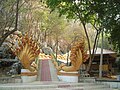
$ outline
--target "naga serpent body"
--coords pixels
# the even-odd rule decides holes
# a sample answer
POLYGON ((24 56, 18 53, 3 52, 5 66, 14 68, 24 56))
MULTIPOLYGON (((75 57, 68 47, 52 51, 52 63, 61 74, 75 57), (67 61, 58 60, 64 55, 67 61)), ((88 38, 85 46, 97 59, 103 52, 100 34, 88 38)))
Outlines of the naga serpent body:
POLYGON ((20 61, 22 65, 25 69, 28 69, 33 72, 34 71, 36 71, 36 66, 33 66, 32 64, 35 60, 35 59, 39 54, 40 52, 39 47, 35 41, 31 39, 33 38, 30 36, 29 38, 28 34, 24 34, 26 35, 19 37, 19 36, 15 39, 16 38, 11 38, 14 39, 14 42, 13 42, 9 43, 9 45, 11 49, 18 58, 20 61), (15 44, 17 41, 17 47, 15 44), (12 43, 12 45, 10 44, 12 43))
POLYGON ((86 60, 88 56, 87 57, 87 53, 85 49, 85 42, 82 40, 78 41, 75 41, 71 47, 71 52, 70 56, 71 66, 68 66, 63 63, 59 65, 58 64, 56 60, 54 59, 53 58, 53 62, 55 66, 58 71, 62 70, 68 72, 76 71, 80 69, 80 67, 84 61, 85 60, 86 60))

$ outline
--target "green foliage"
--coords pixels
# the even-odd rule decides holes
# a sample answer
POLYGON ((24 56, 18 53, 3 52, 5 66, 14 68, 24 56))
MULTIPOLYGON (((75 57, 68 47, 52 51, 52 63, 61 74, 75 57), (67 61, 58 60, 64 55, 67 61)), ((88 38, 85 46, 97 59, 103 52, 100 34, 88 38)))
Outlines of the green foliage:
POLYGON ((79 19, 82 21, 80 22, 86 23, 90 23, 94 26, 96 30, 104 30, 105 32, 110 34, 110 39, 113 44, 114 44, 115 48, 120 50, 120 34, 119 30, 120 24, 120 1, 118 0, 46 0, 47 4, 52 10, 57 9, 58 9, 58 10, 61 16, 62 15, 64 14, 68 17, 66 18, 79 19))
POLYGON ((90 7, 91 5, 91 1, 87 0, 79 0, 81 1, 77 0, 79 1, 71 0, 47 0, 47 4, 52 10, 57 9, 58 9, 58 10, 60 14, 60 17, 62 15, 66 15, 67 18, 74 19, 79 19, 83 22, 85 23, 88 22, 93 21, 94 18, 97 18, 95 13, 91 11, 90 7))
POLYGON ((110 42, 115 46, 113 47, 119 51, 120 51, 120 38, 119 40, 120 36, 119 37, 120 33, 119 31, 120 23, 120 10, 119 5, 120 7, 120 1, 118 0, 106 0, 102 1, 96 1, 96 4, 95 5, 99 6, 98 8, 94 10, 98 14, 99 18, 101 21, 101 23, 100 21, 102 27, 104 28, 106 33, 110 34, 110 38, 109 36, 110 40, 109 38, 110 42))

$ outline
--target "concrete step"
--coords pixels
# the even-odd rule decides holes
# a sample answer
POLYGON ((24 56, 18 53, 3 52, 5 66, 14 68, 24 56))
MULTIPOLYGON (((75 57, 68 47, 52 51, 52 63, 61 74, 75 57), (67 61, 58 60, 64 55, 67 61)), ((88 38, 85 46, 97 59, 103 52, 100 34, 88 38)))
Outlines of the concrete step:
POLYGON ((26 83, 21 83, 7 84, 1 84, 0 86, 0 90, 113 90, 111 89, 107 86, 102 84, 88 83, 73 83, 59 82, 42 82, 38 81, 40 82, 26 83))
POLYGON ((3 89, 2 87, 0 90, 114 90, 110 88, 92 88, 78 87, 70 87, 68 88, 23 88, 25 89, 21 88, 11 88, 13 89, 9 88, 11 89, 5 88, 3 89))
POLYGON ((80 77, 79 80, 81 82, 95 82, 96 78, 94 77, 80 77))

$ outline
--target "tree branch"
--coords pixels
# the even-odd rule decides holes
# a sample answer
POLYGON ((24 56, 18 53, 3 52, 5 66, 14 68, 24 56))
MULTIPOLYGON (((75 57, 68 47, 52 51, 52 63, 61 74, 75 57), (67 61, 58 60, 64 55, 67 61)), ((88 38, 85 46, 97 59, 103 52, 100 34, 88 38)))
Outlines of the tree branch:
POLYGON ((19 4, 19 0, 17 0, 16 7, 16 14, 15 27, 12 31, 8 31, 8 32, 4 34, 4 37, 0 39, 0 46, 1 46, 5 39, 11 34, 16 31, 17 31, 18 21, 18 14, 19 4))

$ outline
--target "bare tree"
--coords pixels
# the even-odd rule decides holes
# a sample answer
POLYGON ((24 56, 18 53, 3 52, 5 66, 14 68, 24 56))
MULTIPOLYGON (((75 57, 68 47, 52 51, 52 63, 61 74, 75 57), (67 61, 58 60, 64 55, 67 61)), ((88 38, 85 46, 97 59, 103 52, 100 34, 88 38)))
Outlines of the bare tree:
POLYGON ((0 24, 2 24, 0 28, 0 33, 1 31, 0 36, 0 47, 4 41, 8 36, 16 31, 17 31, 18 27, 18 16, 19 4, 19 0, 11 0, 11 2, 8 0, 6 1, 1 1, 0 5, 1 3, 1 9, 0 7, 1 11, 0 13, 1 13, 0 19, 2 19, 2 22, 1 20, 0 24), (7 10, 9 6, 9 8, 11 9, 7 10), (7 2, 8 5, 6 5, 7 2))

